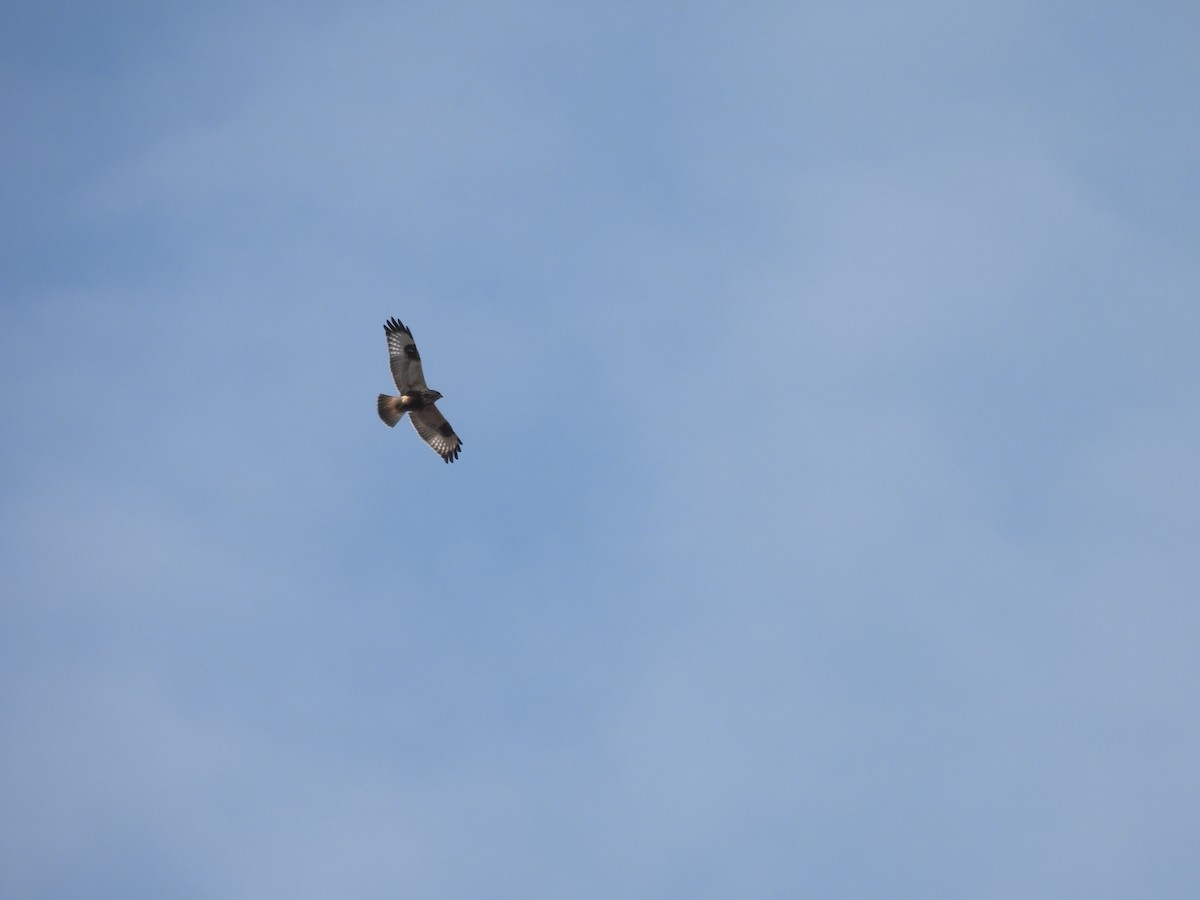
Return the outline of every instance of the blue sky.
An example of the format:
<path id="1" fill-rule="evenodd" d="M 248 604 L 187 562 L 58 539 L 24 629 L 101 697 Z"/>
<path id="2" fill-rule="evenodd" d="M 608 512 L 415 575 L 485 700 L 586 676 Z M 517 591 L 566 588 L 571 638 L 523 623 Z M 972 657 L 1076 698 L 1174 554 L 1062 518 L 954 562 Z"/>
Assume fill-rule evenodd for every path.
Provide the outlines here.
<path id="1" fill-rule="evenodd" d="M 1200 476 L 1200 174 L 1200 12 L 1186 3 L 1005 3 L 413 3 L 7 4 L 0 27 L 0 251 L 2 416 L 0 554 L 0 894 L 30 898 L 491 897 L 1191 897 L 1200 881 Z M 374 396 L 390 387 L 382 322 L 394 314 L 410 325 L 465 450 L 447 467 L 404 424 L 390 432 L 375 417 Z"/>

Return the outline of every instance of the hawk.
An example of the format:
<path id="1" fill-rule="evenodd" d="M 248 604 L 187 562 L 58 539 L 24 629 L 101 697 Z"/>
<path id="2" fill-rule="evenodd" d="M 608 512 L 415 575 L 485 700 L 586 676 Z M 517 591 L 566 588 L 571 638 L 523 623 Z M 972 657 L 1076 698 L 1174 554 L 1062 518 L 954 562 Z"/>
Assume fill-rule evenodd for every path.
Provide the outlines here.
<path id="1" fill-rule="evenodd" d="M 377 406 L 379 416 L 387 426 L 394 427 L 407 412 L 419 436 L 448 464 L 458 457 L 462 442 L 435 404 L 443 395 L 438 391 L 429 389 L 425 382 L 420 358 L 410 330 L 396 318 L 389 318 L 384 326 L 389 352 L 391 371 L 400 396 L 379 395 Z"/>

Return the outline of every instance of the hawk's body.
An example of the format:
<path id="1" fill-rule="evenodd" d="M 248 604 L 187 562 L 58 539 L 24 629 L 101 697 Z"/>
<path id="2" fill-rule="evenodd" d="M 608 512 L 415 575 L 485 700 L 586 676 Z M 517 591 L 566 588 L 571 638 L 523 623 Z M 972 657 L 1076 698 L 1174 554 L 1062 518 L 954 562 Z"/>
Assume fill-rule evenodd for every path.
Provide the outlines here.
<path id="1" fill-rule="evenodd" d="M 456 459 L 463 443 L 436 406 L 436 401 L 443 396 L 440 392 L 429 389 L 425 383 L 420 357 L 409 329 L 396 319 L 390 318 L 384 326 L 388 344 L 391 370 L 400 396 L 379 395 L 377 407 L 381 419 L 391 428 L 407 413 L 418 434 L 448 463 Z"/>

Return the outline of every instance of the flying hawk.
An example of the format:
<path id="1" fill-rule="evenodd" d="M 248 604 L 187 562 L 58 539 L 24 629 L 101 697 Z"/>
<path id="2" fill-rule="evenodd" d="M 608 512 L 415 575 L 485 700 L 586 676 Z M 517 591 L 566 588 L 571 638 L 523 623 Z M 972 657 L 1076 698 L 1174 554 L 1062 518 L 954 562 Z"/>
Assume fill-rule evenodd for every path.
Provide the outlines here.
<path id="1" fill-rule="evenodd" d="M 390 427 L 394 427 L 407 412 L 419 436 L 441 456 L 447 464 L 458 458 L 462 442 L 435 404 L 444 395 L 428 388 L 423 375 L 421 360 L 410 330 L 397 319 L 389 318 L 384 327 L 389 351 L 391 373 L 400 392 L 399 396 L 379 395 L 377 407 L 380 418 Z"/>

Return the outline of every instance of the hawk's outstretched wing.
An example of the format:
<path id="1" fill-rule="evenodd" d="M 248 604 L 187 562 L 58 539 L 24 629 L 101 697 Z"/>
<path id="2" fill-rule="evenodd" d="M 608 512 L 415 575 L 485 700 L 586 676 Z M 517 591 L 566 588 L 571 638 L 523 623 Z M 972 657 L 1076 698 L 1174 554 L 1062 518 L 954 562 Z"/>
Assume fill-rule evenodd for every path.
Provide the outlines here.
<path id="1" fill-rule="evenodd" d="M 417 389 L 422 390 L 426 388 L 420 357 L 410 331 L 403 323 L 394 318 L 389 318 L 384 326 L 389 352 L 391 371 L 396 384 L 402 395 Z"/>
<path id="2" fill-rule="evenodd" d="M 410 412 L 409 418 L 420 437 L 448 463 L 456 459 L 463 443 L 448 422 L 434 404 L 430 404 L 421 409 Z"/>

